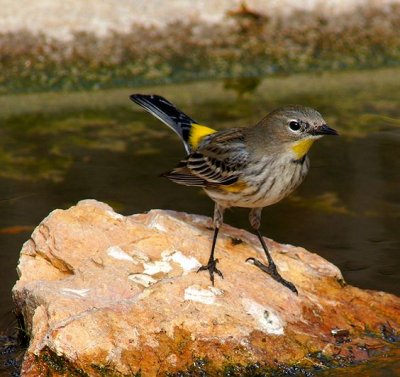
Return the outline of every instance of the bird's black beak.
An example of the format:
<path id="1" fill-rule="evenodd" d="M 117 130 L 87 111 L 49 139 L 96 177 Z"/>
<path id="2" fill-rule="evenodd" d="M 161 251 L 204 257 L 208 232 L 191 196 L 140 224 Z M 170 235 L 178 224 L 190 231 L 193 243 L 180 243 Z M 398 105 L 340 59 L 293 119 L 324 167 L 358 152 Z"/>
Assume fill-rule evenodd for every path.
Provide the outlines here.
<path id="1" fill-rule="evenodd" d="M 325 124 L 322 124 L 324 125 L 312 129 L 310 133 L 313 135 L 317 136 L 320 135 L 339 135 L 337 131 L 331 128 Z"/>

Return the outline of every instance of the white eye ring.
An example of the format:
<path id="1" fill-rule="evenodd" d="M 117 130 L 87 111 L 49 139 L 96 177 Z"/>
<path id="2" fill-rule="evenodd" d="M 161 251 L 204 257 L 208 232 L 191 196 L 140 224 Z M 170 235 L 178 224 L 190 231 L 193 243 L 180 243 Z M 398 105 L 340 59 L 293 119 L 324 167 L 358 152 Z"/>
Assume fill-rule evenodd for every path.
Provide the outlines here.
<path id="1" fill-rule="evenodd" d="M 289 128 L 292 132 L 296 132 L 296 133 L 300 131 L 301 129 L 301 127 L 300 122 L 299 122 L 296 120 L 291 120 L 289 123 Z"/>

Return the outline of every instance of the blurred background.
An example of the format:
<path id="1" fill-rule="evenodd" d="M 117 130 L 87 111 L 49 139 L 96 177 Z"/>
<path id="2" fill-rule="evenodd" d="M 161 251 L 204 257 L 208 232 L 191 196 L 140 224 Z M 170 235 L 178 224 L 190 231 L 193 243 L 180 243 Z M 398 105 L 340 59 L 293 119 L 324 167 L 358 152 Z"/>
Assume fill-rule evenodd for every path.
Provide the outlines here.
<path id="1" fill-rule="evenodd" d="M 174 166 L 184 155 L 184 150 L 175 134 L 129 101 L 129 95 L 135 92 L 156 93 L 166 97 L 199 122 L 220 129 L 253 124 L 273 109 L 285 104 L 301 104 L 318 109 L 342 137 L 322 139 L 310 152 L 311 170 L 305 182 L 295 194 L 278 204 L 264 210 L 262 232 L 279 242 L 299 245 L 319 254 L 339 267 L 348 283 L 360 287 L 400 294 L 400 1 L 336 0 L 250 0 L 246 1 L 214 0 L 141 0 L 111 1 L 0 0 L 0 366 L 0 374 L 17 376 L 22 351 L 18 341 L 10 291 L 17 278 L 16 267 L 21 247 L 37 224 L 53 209 L 66 208 L 87 197 L 106 202 L 125 215 L 160 208 L 212 215 L 212 202 L 199 190 L 181 187 L 157 176 Z M 389 359 L 374 365 L 371 376 L 394 376 L 400 365 Z M 235 209 L 226 214 L 226 222 L 248 229 L 247 210 Z"/>

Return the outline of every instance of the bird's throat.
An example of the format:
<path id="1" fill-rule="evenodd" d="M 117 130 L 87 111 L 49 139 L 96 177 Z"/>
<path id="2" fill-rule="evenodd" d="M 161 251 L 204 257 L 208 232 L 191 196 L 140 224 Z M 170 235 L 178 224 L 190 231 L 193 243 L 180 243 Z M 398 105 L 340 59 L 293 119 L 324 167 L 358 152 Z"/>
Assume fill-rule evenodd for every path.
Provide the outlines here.
<path id="1" fill-rule="evenodd" d="M 315 140 L 313 139 L 305 139 L 296 142 L 292 144 L 292 150 L 294 153 L 296 157 L 296 159 L 300 159 L 304 157 L 307 153 L 311 147 Z"/>

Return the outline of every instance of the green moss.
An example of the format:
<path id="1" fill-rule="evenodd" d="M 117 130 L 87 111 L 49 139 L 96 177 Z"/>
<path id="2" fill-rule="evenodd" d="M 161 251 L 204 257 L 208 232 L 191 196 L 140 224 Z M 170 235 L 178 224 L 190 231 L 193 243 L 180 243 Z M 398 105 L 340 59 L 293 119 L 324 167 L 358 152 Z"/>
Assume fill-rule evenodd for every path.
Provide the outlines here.
<path id="1" fill-rule="evenodd" d="M 37 36 L 27 33 L 6 33 L 0 35 L 0 93 L 52 90 L 64 91 L 82 89 L 93 89 L 188 81 L 209 78 L 249 78 L 245 86 L 241 86 L 242 95 L 257 84 L 252 78 L 265 75 L 311 71 L 340 70 L 352 68 L 367 68 L 398 65 L 400 60 L 400 4 L 392 4 L 385 7 L 366 4 L 355 11 L 345 14 L 331 15 L 327 20 L 317 12 L 295 12 L 289 16 L 259 17 L 251 18 L 245 13 L 227 14 L 229 21 L 218 24 L 176 22 L 160 29 L 153 29 L 149 27 L 133 26 L 129 34 L 114 33 L 103 39 L 87 33 L 77 33 L 72 41 L 61 42 L 42 35 Z"/>
<path id="2" fill-rule="evenodd" d="M 329 356 L 321 351 L 309 353 L 304 359 L 304 362 L 291 365 L 280 364 L 270 365 L 259 363 L 255 363 L 246 365 L 236 364 L 227 364 L 221 368 L 215 369 L 211 360 L 204 358 L 196 358 L 191 365 L 184 370 L 178 372 L 165 374 L 166 377 L 205 377 L 209 376 L 220 377 L 274 377 L 295 376 L 312 377 L 324 370 L 323 376 L 335 376 L 337 368 L 347 367 L 349 376 L 353 370 L 365 370 L 363 366 L 359 367 L 360 362 L 355 363 L 351 352 L 345 357 L 338 354 Z M 57 355 L 49 349 L 45 349 L 38 358 L 36 356 L 36 362 L 43 365 L 49 376 L 53 373 L 57 373 L 63 376 L 80 377 L 86 377 L 94 375 L 101 377 L 141 377 L 141 371 L 134 374 L 123 375 L 113 370 L 112 365 L 103 365 L 91 364 L 92 372 L 88 373 L 78 368 L 72 366 L 67 359 Z M 387 363 L 392 363 L 398 361 L 398 343 L 394 344 L 388 343 L 388 347 L 380 352 L 375 352 L 373 356 L 378 356 L 385 352 L 384 357 L 375 357 L 369 361 L 367 369 L 373 369 Z"/>
<path id="3" fill-rule="evenodd" d="M 52 351 L 46 347 L 41 353 L 37 361 L 39 363 L 44 364 L 45 367 L 47 367 L 49 373 L 55 372 L 62 375 L 74 377 L 89 377 L 89 375 L 81 369 L 76 367 L 72 366 L 68 360 L 61 356 L 59 356 Z"/>
<path id="4" fill-rule="evenodd" d="M 71 365 L 70 361 L 61 356 L 59 356 L 49 349 L 47 348 L 43 350 L 40 356 L 36 358 L 36 362 L 43 365 L 47 369 L 47 373 L 51 376 L 54 372 L 66 377 L 86 377 L 93 376 L 93 373 L 89 373 L 79 368 L 75 367 Z M 96 376 L 103 377 L 142 377 L 140 372 L 133 374 L 128 375 L 124 375 L 113 370 L 112 365 L 102 365 L 92 364 L 91 367 L 94 372 Z"/>
<path id="5" fill-rule="evenodd" d="M 291 366 L 285 365 L 277 365 L 274 367 L 257 363 L 245 365 L 237 364 L 229 364 L 221 369 L 215 370 L 209 362 L 203 363 L 194 362 L 187 370 L 166 375 L 169 377 L 205 377 L 209 376 L 228 377 L 272 377 L 295 376 L 302 376 L 309 377 L 313 376 L 312 370 L 315 368 L 305 367 L 295 365 Z"/>
<path id="6" fill-rule="evenodd" d="M 93 370 L 97 373 L 98 376 L 103 377 L 125 377 L 121 374 L 114 371 L 110 365 L 100 365 L 92 364 L 91 366 Z M 142 377 L 141 376 L 140 372 L 137 373 L 128 377 L 140 377 Z M 125 376 L 126 377 L 127 377 L 129 376 Z"/>

